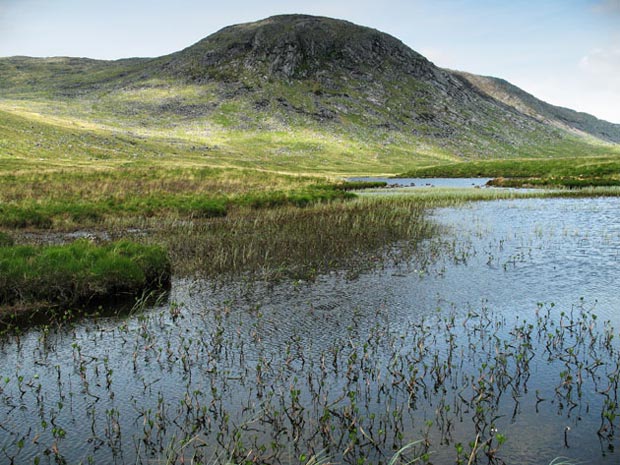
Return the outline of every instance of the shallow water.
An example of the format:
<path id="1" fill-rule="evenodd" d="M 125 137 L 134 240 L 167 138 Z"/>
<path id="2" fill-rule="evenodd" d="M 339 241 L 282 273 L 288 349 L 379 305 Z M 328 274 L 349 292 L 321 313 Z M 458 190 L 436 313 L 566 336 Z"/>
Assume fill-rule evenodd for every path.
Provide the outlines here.
<path id="1" fill-rule="evenodd" d="M 489 181 L 493 178 L 393 178 L 371 177 L 355 177 L 348 180 L 351 181 L 387 182 L 388 186 L 401 187 L 433 187 L 456 188 L 479 187 L 485 187 L 488 181 Z"/>
<path id="2" fill-rule="evenodd" d="M 410 459 L 428 454 L 428 463 L 455 463 L 457 443 L 462 443 L 467 462 L 472 443 L 490 441 L 489 454 L 510 464 L 547 464 L 560 455 L 590 464 L 618 462 L 618 381 L 620 374 L 619 328 L 620 324 L 620 243 L 619 198 L 591 199 L 533 199 L 472 203 L 462 208 L 437 209 L 432 216 L 443 228 L 441 254 L 428 268 L 413 264 L 381 268 L 351 281 L 338 273 L 319 277 L 315 282 L 288 282 L 271 285 L 243 282 L 220 285 L 191 281 L 174 281 L 169 303 L 126 318 L 85 321 L 72 328 L 35 329 L 0 342 L 0 443 L 7 463 L 57 462 L 66 459 L 68 463 L 157 463 L 201 453 L 206 463 L 224 463 L 226 459 L 259 458 L 269 463 L 300 463 L 318 451 L 339 463 L 386 463 L 399 447 L 421 440 L 407 452 Z M 490 461 L 480 449 L 479 463 Z"/>

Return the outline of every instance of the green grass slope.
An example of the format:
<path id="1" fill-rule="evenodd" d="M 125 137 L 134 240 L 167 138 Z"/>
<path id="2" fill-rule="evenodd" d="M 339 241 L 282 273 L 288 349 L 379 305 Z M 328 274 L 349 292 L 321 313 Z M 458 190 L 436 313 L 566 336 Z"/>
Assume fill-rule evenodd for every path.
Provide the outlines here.
<path id="1" fill-rule="evenodd" d="M 18 57 L 0 59 L 0 130 L 0 158 L 26 168 L 35 160 L 50 168 L 79 154 L 82 162 L 132 163 L 174 160 L 195 165 L 260 169 L 290 173 L 357 174 L 387 174 L 466 160 L 486 160 L 526 157 L 531 158 L 601 156 L 616 156 L 618 146 L 595 131 L 577 131 L 533 117 L 516 106 L 508 105 L 456 73 L 440 69 L 390 35 L 344 21 L 300 15 L 289 15 L 228 27 L 175 54 L 159 58 L 105 61 L 71 58 L 38 59 Z M 43 130 L 29 130 L 26 120 L 45 125 Z"/>

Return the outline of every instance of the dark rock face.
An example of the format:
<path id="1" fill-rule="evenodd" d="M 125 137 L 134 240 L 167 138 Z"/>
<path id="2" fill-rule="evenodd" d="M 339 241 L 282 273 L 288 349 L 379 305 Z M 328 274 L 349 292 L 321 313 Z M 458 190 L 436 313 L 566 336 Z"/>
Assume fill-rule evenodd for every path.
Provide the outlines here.
<path id="1" fill-rule="evenodd" d="M 431 79 L 437 70 L 430 62 L 395 38 L 379 31 L 339 20 L 301 15 L 287 15 L 269 18 L 258 22 L 227 27 L 192 46 L 171 56 L 165 67 L 174 72 L 185 72 L 191 68 L 199 74 L 207 75 L 206 71 L 212 67 L 237 67 L 245 70 L 265 73 L 269 76 L 290 79 L 306 79 L 330 72 L 343 70 L 361 76 L 377 71 L 397 70 L 419 78 Z"/>

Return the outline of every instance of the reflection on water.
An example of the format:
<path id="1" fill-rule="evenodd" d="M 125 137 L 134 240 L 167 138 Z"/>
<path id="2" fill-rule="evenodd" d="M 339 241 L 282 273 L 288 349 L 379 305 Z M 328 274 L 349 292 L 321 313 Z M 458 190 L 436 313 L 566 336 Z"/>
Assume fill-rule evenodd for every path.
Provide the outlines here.
<path id="1" fill-rule="evenodd" d="M 208 464 L 255 459 L 275 463 L 304 463 L 315 452 L 341 463 L 386 463 L 401 446 L 416 442 L 407 452 L 409 460 L 418 457 L 431 463 L 454 463 L 458 457 L 467 462 L 474 442 L 479 462 L 547 464 L 560 455 L 592 463 L 617 463 L 619 351 L 620 297 L 620 225 L 617 215 L 620 199 L 536 199 L 475 203 L 462 208 L 435 210 L 434 219 L 444 226 L 444 255 L 428 268 L 420 269 L 416 264 L 379 270 L 351 280 L 335 273 L 312 281 L 271 284 L 240 282 L 217 286 L 208 282 L 176 281 L 168 304 L 124 319 L 86 321 L 72 328 L 38 329 L 5 339 L 0 345 L 0 444 L 8 461 L 19 463 L 48 462 L 89 463 L 173 463 L 198 453 Z"/>

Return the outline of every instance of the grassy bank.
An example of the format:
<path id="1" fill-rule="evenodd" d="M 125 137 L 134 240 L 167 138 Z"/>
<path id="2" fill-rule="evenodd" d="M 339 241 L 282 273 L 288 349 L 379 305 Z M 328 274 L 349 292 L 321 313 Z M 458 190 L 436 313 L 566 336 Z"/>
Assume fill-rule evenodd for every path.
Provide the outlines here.
<path id="1" fill-rule="evenodd" d="M 38 308 L 64 308 L 77 305 L 82 306 L 117 297 L 135 296 L 148 289 L 167 285 L 170 279 L 170 263 L 163 248 L 137 244 L 127 241 L 114 242 L 103 246 L 97 246 L 85 240 L 80 240 L 68 245 L 50 246 L 35 246 L 11 245 L 0 247 L 0 316 L 7 318 L 21 312 L 31 312 Z"/>
<path id="2" fill-rule="evenodd" d="M 114 175 L 108 180 L 105 175 L 89 176 L 74 175 L 48 176 L 40 182 L 20 179 L 4 183 L 6 187 L 0 196 L 0 226 L 8 228 L 65 229 L 105 225 L 106 221 L 124 219 L 128 225 L 133 219 L 150 218 L 187 219 L 224 217 L 233 209 L 246 207 L 258 209 L 292 206 L 303 207 L 309 205 L 353 198 L 354 194 L 347 191 L 360 185 L 349 186 L 345 183 L 332 184 L 318 183 L 316 179 L 311 182 L 307 179 L 291 180 L 288 186 L 272 183 L 267 176 L 263 185 L 252 190 L 237 185 L 240 177 L 233 177 L 228 181 L 221 180 L 219 188 L 209 189 L 203 185 L 183 177 L 183 172 L 173 179 L 152 178 L 148 182 L 140 178 L 140 172 L 126 174 L 127 179 L 114 186 Z M 58 178 L 65 179 L 67 188 L 60 187 Z M 203 184 L 213 185 L 215 180 L 211 179 Z"/>
<path id="3" fill-rule="evenodd" d="M 409 189 L 379 189 L 358 194 L 365 199 L 372 199 L 378 197 L 386 197 L 394 201 L 408 199 L 417 203 L 427 209 L 450 206 L 459 206 L 468 202 L 505 200 L 529 198 L 576 198 L 599 197 L 620 197 L 620 186 L 599 186 L 597 187 L 586 187 L 578 189 L 557 188 L 553 189 L 483 189 L 461 188 L 434 188 L 436 187 Z"/>
<path id="4" fill-rule="evenodd" d="M 510 178 L 500 177 L 492 179 L 488 183 L 489 186 L 497 187 L 516 188 L 554 188 L 559 187 L 573 189 L 589 188 L 599 186 L 603 187 L 620 186 L 620 179 L 611 176 L 590 178 L 579 176 L 577 177 L 532 177 Z"/>
<path id="5" fill-rule="evenodd" d="M 527 158 L 496 160 L 484 160 L 450 163 L 415 169 L 399 175 L 399 177 L 483 177 L 502 178 L 495 181 L 493 185 L 505 187 L 574 187 L 615 186 L 620 185 L 620 158 L 616 153 L 605 156 L 553 158 L 544 159 L 540 158 L 535 159 Z"/>

